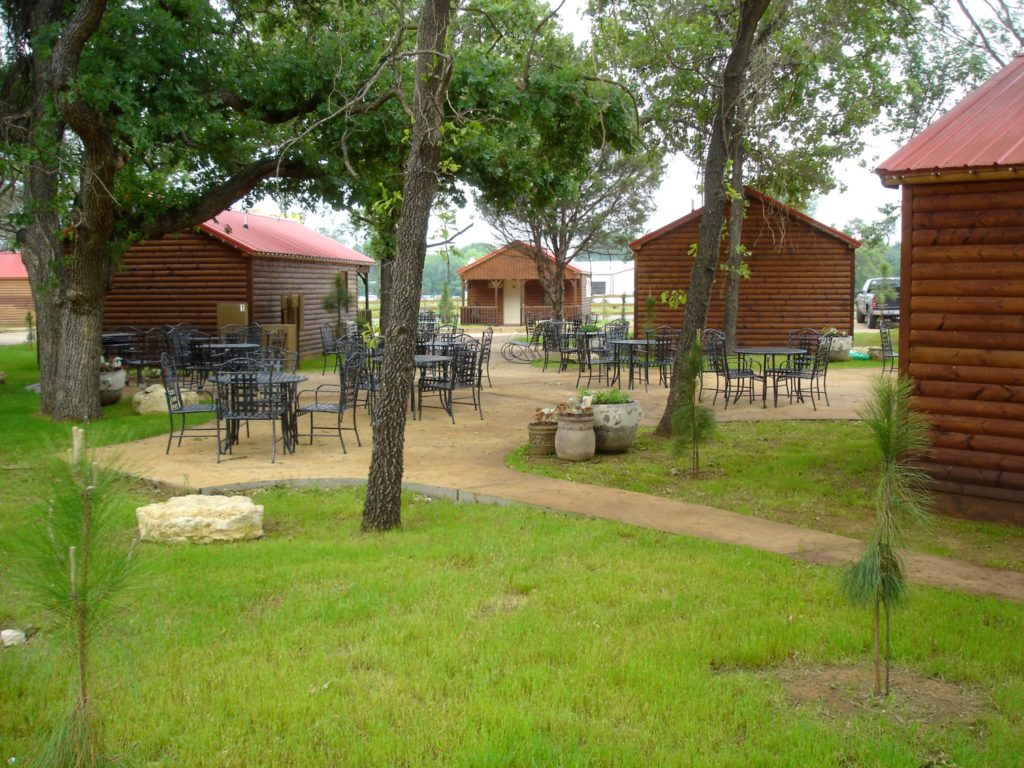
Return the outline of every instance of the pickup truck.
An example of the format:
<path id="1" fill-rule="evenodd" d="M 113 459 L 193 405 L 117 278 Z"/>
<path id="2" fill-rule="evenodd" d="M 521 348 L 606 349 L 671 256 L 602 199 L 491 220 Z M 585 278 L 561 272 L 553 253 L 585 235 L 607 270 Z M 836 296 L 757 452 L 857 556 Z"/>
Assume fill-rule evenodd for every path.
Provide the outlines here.
<path id="1" fill-rule="evenodd" d="M 866 280 L 862 291 L 855 296 L 855 314 L 858 322 L 867 322 L 869 328 L 877 328 L 881 317 L 898 323 L 900 315 L 900 277 L 891 277 L 885 278 L 879 277 Z M 884 302 L 882 296 L 883 290 L 887 295 Z"/>

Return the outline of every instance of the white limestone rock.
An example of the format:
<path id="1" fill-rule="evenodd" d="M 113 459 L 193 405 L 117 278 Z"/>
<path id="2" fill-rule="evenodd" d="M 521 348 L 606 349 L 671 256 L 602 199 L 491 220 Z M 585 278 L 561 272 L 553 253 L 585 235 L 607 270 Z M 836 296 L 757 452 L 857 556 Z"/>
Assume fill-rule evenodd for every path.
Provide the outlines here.
<path id="1" fill-rule="evenodd" d="M 5 629 L 0 632 L 0 643 L 4 648 L 24 644 L 27 640 L 26 635 L 24 631 L 13 629 Z"/>
<path id="2" fill-rule="evenodd" d="M 254 539 L 262 537 L 263 506 L 254 504 L 248 496 L 189 495 L 170 499 L 166 502 L 148 505 L 136 509 L 141 540 L 173 543 L 186 542 L 205 543 Z"/>
<path id="3" fill-rule="evenodd" d="M 152 384 L 138 391 L 132 398 L 133 409 L 136 414 L 167 413 L 167 406 L 164 386 L 157 384 Z M 196 391 L 182 389 L 182 398 L 185 405 L 192 405 L 197 404 L 201 401 L 201 397 Z"/>

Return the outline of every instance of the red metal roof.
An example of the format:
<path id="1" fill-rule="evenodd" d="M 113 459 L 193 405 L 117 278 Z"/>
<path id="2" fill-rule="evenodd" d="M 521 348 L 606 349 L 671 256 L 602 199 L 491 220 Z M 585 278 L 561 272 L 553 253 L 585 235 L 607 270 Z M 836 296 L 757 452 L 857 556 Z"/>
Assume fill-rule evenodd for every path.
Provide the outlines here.
<path id="1" fill-rule="evenodd" d="M 256 215 L 252 213 L 228 210 L 221 213 L 200 225 L 201 230 L 231 245 L 248 254 L 284 255 L 336 260 L 352 264 L 368 266 L 375 263 L 372 259 L 292 219 Z"/>
<path id="2" fill-rule="evenodd" d="M 744 187 L 744 195 L 750 199 L 779 210 L 791 217 L 807 224 L 827 235 L 834 237 L 848 244 L 854 248 L 859 248 L 862 243 L 846 234 L 814 219 L 806 214 L 788 206 L 773 198 L 750 187 Z M 629 245 L 630 249 L 634 251 L 648 242 L 700 218 L 703 214 L 704 208 L 702 207 L 693 211 L 689 214 L 633 241 Z"/>
<path id="3" fill-rule="evenodd" d="M 876 170 L 886 185 L 897 186 L 904 181 L 900 176 L 933 175 L 970 170 L 995 170 L 1012 171 L 1014 166 L 1024 164 L 1024 55 L 1017 55 L 1011 62 L 881 164 Z"/>
<path id="4" fill-rule="evenodd" d="M 470 272 L 493 260 L 506 255 L 524 255 L 532 258 L 533 246 L 521 241 L 515 241 L 493 251 L 478 259 L 458 269 L 457 273 L 462 277 L 466 277 L 466 273 Z M 582 270 L 570 263 L 566 265 L 566 273 L 585 274 Z M 545 248 L 544 255 L 553 262 L 555 256 Z M 521 277 L 517 273 L 508 277 Z"/>
<path id="5" fill-rule="evenodd" d="M 0 279 L 27 279 L 27 271 L 21 259 L 20 252 L 0 251 Z"/>

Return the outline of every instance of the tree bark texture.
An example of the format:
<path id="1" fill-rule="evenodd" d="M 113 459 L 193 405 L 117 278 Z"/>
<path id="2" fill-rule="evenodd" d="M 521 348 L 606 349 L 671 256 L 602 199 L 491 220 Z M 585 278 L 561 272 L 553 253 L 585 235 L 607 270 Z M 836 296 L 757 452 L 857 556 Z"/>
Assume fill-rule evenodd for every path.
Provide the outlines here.
<path id="1" fill-rule="evenodd" d="M 705 323 L 718 260 L 725 201 L 725 176 L 731 141 L 736 129 L 735 113 L 740 100 L 753 49 L 754 34 L 760 21 L 770 5 L 770 0 L 743 0 L 740 5 L 740 15 L 733 47 L 726 62 L 718 105 L 713 118 L 704 175 L 705 204 L 698 232 L 697 253 L 692 267 L 683 322 L 674 363 L 671 387 L 664 412 L 656 429 L 656 435 L 666 437 L 672 434 L 672 414 L 680 402 L 682 382 L 679 372 L 683 370 L 685 356 Z"/>
<path id="2" fill-rule="evenodd" d="M 67 19 L 63 30 L 46 56 L 34 51 L 32 62 L 33 111 L 31 118 L 31 142 L 37 151 L 37 160 L 28 171 L 26 193 L 31 202 L 30 224 L 25 233 L 25 260 L 37 305 L 41 368 L 41 411 L 59 420 L 89 421 L 99 417 L 98 376 L 102 311 L 111 268 L 107 247 L 113 228 L 112 190 L 117 156 L 109 131 L 101 115 L 76 94 L 72 87 L 83 47 L 100 24 L 107 3 L 95 0 L 81 3 Z M 57 204 L 59 185 L 56 169 L 65 126 L 72 128 L 82 141 L 79 187 L 74 209 L 74 225 L 68 233 L 61 233 Z M 31 26 L 36 31 L 63 18 L 63 7 L 42 2 L 32 11 Z M 71 241 L 70 259 L 65 250 L 65 241 Z"/>
<path id="3" fill-rule="evenodd" d="M 547 297 L 552 309 L 552 317 L 556 320 L 564 320 L 564 279 L 567 261 L 556 253 L 554 260 L 548 259 L 545 254 L 539 229 L 534 236 L 533 249 L 533 254 L 543 292 Z"/>
<path id="4" fill-rule="evenodd" d="M 730 185 L 735 195 L 730 204 L 728 232 L 728 250 L 724 313 L 724 328 L 726 349 L 731 353 L 737 345 L 736 333 L 741 277 L 739 273 L 742 259 L 741 242 L 746 200 L 743 191 L 743 143 L 740 136 L 734 135 L 730 153 L 732 164 Z"/>
<path id="5" fill-rule="evenodd" d="M 445 98 L 451 73 L 451 58 L 444 54 L 451 10 L 448 0 L 426 0 L 421 11 L 417 39 L 417 62 L 413 109 L 414 121 L 403 186 L 403 203 L 396 241 L 396 253 L 392 269 L 392 295 L 382 375 L 383 382 L 375 416 L 374 440 L 362 524 L 363 531 L 392 529 L 401 525 L 401 495 L 404 464 L 404 430 L 414 371 L 413 363 L 419 302 L 430 212 L 436 191 Z"/>

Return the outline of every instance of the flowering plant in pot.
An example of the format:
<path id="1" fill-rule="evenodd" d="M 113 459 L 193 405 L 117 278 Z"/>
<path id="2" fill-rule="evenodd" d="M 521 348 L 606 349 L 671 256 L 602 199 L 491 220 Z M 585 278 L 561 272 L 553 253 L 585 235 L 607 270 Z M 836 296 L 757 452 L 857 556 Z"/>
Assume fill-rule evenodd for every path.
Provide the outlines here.
<path id="1" fill-rule="evenodd" d="M 99 367 L 99 391 L 101 405 L 110 405 L 119 401 L 126 383 L 126 371 L 122 368 L 122 357 L 101 355 Z"/>
<path id="2" fill-rule="evenodd" d="M 848 360 L 853 344 L 853 336 L 845 330 L 841 330 L 834 327 L 827 327 L 822 329 L 822 335 L 826 335 L 831 337 L 831 344 L 829 358 L 830 361 L 844 361 Z"/>
<path id="3" fill-rule="evenodd" d="M 533 420 L 528 425 L 530 452 L 532 456 L 555 455 L 555 436 L 558 424 L 557 419 L 557 408 L 553 407 L 536 408 Z"/>
<path id="4" fill-rule="evenodd" d="M 557 406 L 558 424 L 555 437 L 555 452 L 559 458 L 568 461 L 581 461 L 591 459 L 595 452 L 595 441 L 593 411 L 590 395 L 569 397 Z"/>
<path id="5" fill-rule="evenodd" d="M 607 454 L 622 453 L 628 450 L 634 441 L 639 424 L 644 415 L 642 407 L 629 394 L 618 389 L 609 389 L 584 393 L 590 395 L 594 420 L 596 452 Z"/>

